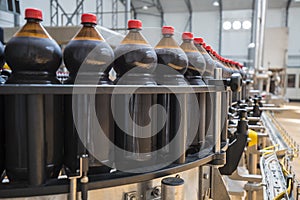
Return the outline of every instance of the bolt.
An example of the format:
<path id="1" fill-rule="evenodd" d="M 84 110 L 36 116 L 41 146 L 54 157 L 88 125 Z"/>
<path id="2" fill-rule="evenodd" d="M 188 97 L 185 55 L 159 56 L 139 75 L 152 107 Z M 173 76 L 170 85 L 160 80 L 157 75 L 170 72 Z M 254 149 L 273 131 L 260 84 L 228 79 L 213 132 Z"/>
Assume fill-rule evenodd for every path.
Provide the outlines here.
<path id="1" fill-rule="evenodd" d="M 203 175 L 204 180 L 205 179 L 209 179 L 209 174 L 205 173 Z"/>
<path id="2" fill-rule="evenodd" d="M 136 196 L 132 196 L 131 195 L 130 200 L 137 200 Z"/>
<path id="3" fill-rule="evenodd" d="M 160 189 L 157 187 L 155 187 L 152 191 L 152 196 L 157 197 L 159 197 L 161 193 Z"/>

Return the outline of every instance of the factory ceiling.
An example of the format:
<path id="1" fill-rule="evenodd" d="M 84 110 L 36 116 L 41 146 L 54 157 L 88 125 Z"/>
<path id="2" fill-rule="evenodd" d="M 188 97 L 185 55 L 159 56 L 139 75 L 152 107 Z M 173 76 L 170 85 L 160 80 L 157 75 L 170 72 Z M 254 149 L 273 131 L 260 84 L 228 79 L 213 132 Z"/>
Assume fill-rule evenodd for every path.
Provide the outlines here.
<path id="1" fill-rule="evenodd" d="M 173 12 L 189 12 L 189 4 L 193 12 L 202 11 L 219 11 L 219 6 L 213 6 L 213 3 L 218 0 L 132 0 L 132 5 L 138 12 L 149 13 L 158 12 L 161 10 L 166 13 Z M 253 5 L 253 0 L 220 0 L 222 3 L 223 10 L 235 10 L 248 9 L 252 9 Z M 268 0 L 268 8 L 280 8 L 284 9 L 287 7 L 289 0 Z M 291 0 L 290 7 L 300 7 L 300 0 Z"/>

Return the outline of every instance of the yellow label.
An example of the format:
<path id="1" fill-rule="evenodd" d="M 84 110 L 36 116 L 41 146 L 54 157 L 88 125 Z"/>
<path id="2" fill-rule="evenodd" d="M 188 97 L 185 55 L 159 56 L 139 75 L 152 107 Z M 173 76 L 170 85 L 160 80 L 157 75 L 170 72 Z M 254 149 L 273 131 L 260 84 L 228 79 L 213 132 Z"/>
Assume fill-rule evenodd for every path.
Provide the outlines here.
<path id="1" fill-rule="evenodd" d="M 251 140 L 250 141 L 248 145 L 249 147 L 252 146 L 256 145 L 258 143 L 258 139 L 257 132 L 254 131 L 249 129 L 248 136 Z"/>

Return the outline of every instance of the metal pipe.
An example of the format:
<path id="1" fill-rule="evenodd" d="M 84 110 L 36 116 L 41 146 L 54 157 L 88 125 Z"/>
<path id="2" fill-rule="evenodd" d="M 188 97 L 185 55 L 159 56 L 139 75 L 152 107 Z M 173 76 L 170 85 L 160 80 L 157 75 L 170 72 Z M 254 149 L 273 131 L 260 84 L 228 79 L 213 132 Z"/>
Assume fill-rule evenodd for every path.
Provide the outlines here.
<path id="1" fill-rule="evenodd" d="M 222 24 L 223 18 L 223 7 L 222 0 L 219 0 L 219 49 L 218 49 L 220 56 L 222 53 L 222 37 L 223 23 Z"/>
<path id="2" fill-rule="evenodd" d="M 221 104 L 222 106 L 221 92 L 216 92 L 215 96 L 214 107 L 214 139 L 215 149 L 215 153 L 220 153 L 221 143 L 220 139 L 221 133 Z M 222 78 L 222 69 L 220 68 L 215 68 L 214 71 L 214 78 L 217 80 L 221 80 Z"/>
<path id="3" fill-rule="evenodd" d="M 165 178 L 161 181 L 162 189 L 162 193 L 161 200 L 184 200 L 184 180 L 182 179 L 178 176 L 174 177 Z"/>
<path id="4" fill-rule="evenodd" d="M 69 198 L 67 199 L 72 200 L 77 200 L 77 177 L 70 177 L 70 187 Z"/>
<path id="5" fill-rule="evenodd" d="M 289 10 L 292 0 L 288 0 L 286 8 L 286 13 L 285 26 L 288 27 L 289 12 Z"/>
<path id="6" fill-rule="evenodd" d="M 261 7 L 261 1 L 263 0 L 256 0 L 255 7 L 255 35 L 254 39 L 255 47 L 254 66 L 256 70 L 259 69 L 259 48 L 260 28 L 261 28 L 260 25 Z"/>
<path id="7" fill-rule="evenodd" d="M 124 22 L 125 26 L 127 26 L 127 22 L 131 17 L 131 11 L 130 13 L 131 7 L 131 0 L 126 0 L 125 9 L 125 24 Z"/>
<path id="8" fill-rule="evenodd" d="M 259 47 L 259 65 L 262 66 L 263 66 L 263 54 L 264 46 L 265 30 L 266 13 L 267 9 L 267 0 L 261 0 L 261 11 L 260 28 L 261 26 L 260 30 Z"/>

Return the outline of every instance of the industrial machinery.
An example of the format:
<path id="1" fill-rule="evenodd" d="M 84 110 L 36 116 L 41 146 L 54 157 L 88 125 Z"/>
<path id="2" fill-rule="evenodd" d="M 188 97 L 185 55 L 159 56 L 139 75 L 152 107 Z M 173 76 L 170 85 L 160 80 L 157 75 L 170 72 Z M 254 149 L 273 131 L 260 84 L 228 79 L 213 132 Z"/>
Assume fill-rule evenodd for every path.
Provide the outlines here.
<path id="1" fill-rule="evenodd" d="M 26 175 L 21 177 L 13 177 L 8 173 L 6 161 L 9 156 L 1 157 L 1 171 L 0 198 L 13 200 L 18 198 L 35 199 L 68 199 L 72 200 L 81 199 L 146 200 L 166 200 L 170 199 L 181 200 L 195 200 L 210 199 L 223 200 L 236 198 L 261 199 L 297 199 L 299 189 L 289 162 L 298 155 L 298 145 L 289 137 L 272 117 L 270 110 L 277 109 L 264 103 L 260 96 L 249 96 L 251 81 L 234 72 L 230 77 L 222 78 L 222 68 L 214 68 L 214 78 L 207 80 L 207 85 L 94 85 L 74 84 L 70 85 L 56 84 L 49 85 L 35 84 L 8 84 L 0 85 L 0 101 L 8 103 L 1 103 L 1 122 L 0 126 L 1 130 L 10 131 L 7 127 L 13 127 L 15 132 L 27 132 L 26 151 Z M 125 151 L 126 155 L 134 155 L 133 159 L 115 165 L 116 149 L 113 145 L 116 140 L 100 134 L 90 139 L 90 132 L 100 132 L 95 119 L 102 120 L 109 120 L 101 114 L 95 117 L 97 112 L 102 113 L 94 99 L 100 102 L 117 101 L 113 98 L 129 99 L 133 95 L 143 95 L 153 100 L 159 95 L 175 95 L 180 106 L 180 124 L 173 145 L 169 146 L 172 151 L 176 151 L 177 157 L 165 149 L 169 147 L 158 149 L 157 154 L 151 154 L 150 158 L 142 150 L 135 152 Z M 72 96 L 72 108 L 75 125 L 83 145 L 87 147 L 93 143 L 94 152 L 89 148 L 76 153 L 75 157 L 72 161 L 77 168 L 69 173 L 65 165 L 65 158 L 56 160 L 57 166 L 60 166 L 58 176 L 50 172 L 53 166 L 49 166 L 47 161 L 53 157 L 57 157 L 49 152 L 49 147 L 55 139 L 46 137 L 50 131 L 65 131 L 68 123 L 57 125 L 57 118 L 62 123 L 66 114 L 65 106 Z M 189 127 L 189 111 L 192 102 L 193 109 L 199 110 L 197 125 Z M 107 166 L 92 170 L 90 163 L 91 159 L 99 160 Z M 142 138 L 143 143 L 155 146 L 155 134 L 149 138 Z M 98 157 L 97 152 L 101 154 L 104 149 L 105 155 L 114 154 L 105 160 Z M 124 140 L 128 147 L 136 140 L 131 134 L 131 140 Z M 232 184 L 243 182 L 238 191 L 233 189 Z M 197 143 L 196 148 L 190 148 L 189 142 Z M 23 121 L 19 123 L 17 114 L 22 114 Z M 196 130 L 194 136 L 189 135 L 191 128 Z M 15 112 L 9 114 L 9 120 L 4 116 L 11 110 Z M 149 115 L 155 115 L 156 110 L 152 109 Z M 63 155 L 62 151 L 56 150 L 55 154 Z M 15 146 L 9 146 L 11 152 Z M 139 104 L 142 110 L 144 104 Z M 107 146 L 101 144 L 113 144 Z"/>

